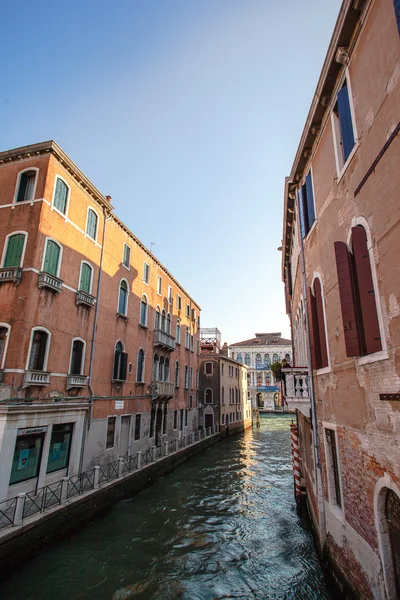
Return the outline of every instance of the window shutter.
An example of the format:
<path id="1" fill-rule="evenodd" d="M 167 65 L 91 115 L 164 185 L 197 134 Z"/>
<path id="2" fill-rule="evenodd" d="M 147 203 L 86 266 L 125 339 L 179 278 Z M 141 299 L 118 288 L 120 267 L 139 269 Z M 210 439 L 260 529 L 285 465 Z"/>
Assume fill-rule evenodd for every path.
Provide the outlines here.
<path id="1" fill-rule="evenodd" d="M 4 263 L 4 267 L 17 267 L 21 266 L 21 260 L 25 236 L 22 234 L 16 234 L 8 238 L 8 244 L 5 258 Z"/>
<path id="2" fill-rule="evenodd" d="M 319 337 L 317 312 L 316 299 L 312 293 L 310 288 L 308 288 L 308 311 L 309 329 L 310 339 L 311 353 L 312 365 L 313 369 L 317 369 L 321 368 L 321 357 Z"/>
<path id="3" fill-rule="evenodd" d="M 346 83 L 338 93 L 338 105 L 339 119 L 342 139 L 343 147 L 344 161 L 346 161 L 355 143 L 353 129 L 347 84 Z"/>
<path id="4" fill-rule="evenodd" d="M 44 271 L 52 275 L 57 276 L 57 272 L 58 264 L 60 249 L 58 245 L 54 242 L 52 240 L 48 240 L 47 242 L 45 260 L 44 267 Z"/>
<path id="5" fill-rule="evenodd" d="M 92 270 L 90 266 L 83 262 L 82 267 L 81 273 L 80 290 L 81 290 L 89 294 L 90 292 L 91 274 Z"/>
<path id="6" fill-rule="evenodd" d="M 344 333 L 346 351 L 347 357 L 361 356 L 361 343 L 360 339 L 361 335 L 355 292 L 349 253 L 345 242 L 334 242 L 337 271 Z"/>
<path id="7" fill-rule="evenodd" d="M 352 227 L 352 238 L 353 252 L 355 264 L 361 311 L 365 340 L 365 349 L 367 354 L 369 354 L 382 350 L 381 340 L 376 305 L 376 301 L 372 277 L 371 267 L 367 243 L 367 238 L 365 229 L 361 226 Z"/>
<path id="8" fill-rule="evenodd" d="M 115 380 L 119 379 L 119 368 L 121 352 L 119 349 L 116 349 L 114 353 L 114 358 L 113 375 L 113 379 Z"/>
<path id="9" fill-rule="evenodd" d="M 303 191 L 302 187 L 300 187 L 297 192 L 298 196 L 299 204 L 300 229 L 302 238 L 304 238 L 307 234 L 309 229 L 308 224 L 308 219 L 306 203 L 306 199 L 304 198 Z"/>
<path id="10" fill-rule="evenodd" d="M 317 316 L 318 328 L 319 343 L 320 349 L 320 357 L 321 361 L 320 368 L 327 367 L 328 365 L 328 361 L 326 339 L 326 334 L 323 309 L 322 293 L 320 281 L 317 277 L 314 282 L 315 298 L 316 312 Z"/>
<path id="11" fill-rule="evenodd" d="M 67 194 L 68 188 L 62 180 L 57 178 L 55 194 L 54 201 L 54 206 L 64 214 L 65 214 L 66 210 L 67 198 Z"/>
<path id="12" fill-rule="evenodd" d="M 312 181 L 311 171 L 307 174 L 305 186 L 307 202 L 308 225 L 310 229 L 315 220 L 315 214 L 314 199 Z"/>
<path id="13" fill-rule="evenodd" d="M 121 355 L 120 370 L 119 379 L 125 382 L 127 373 L 127 368 L 128 354 L 122 351 Z"/>

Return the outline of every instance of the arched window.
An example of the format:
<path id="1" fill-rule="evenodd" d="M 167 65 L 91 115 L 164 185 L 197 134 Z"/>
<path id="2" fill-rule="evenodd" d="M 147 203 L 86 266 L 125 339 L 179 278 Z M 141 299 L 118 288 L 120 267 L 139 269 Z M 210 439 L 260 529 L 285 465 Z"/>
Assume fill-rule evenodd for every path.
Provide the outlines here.
<path id="1" fill-rule="evenodd" d="M 45 329 L 36 329 L 32 332 L 30 352 L 27 369 L 37 371 L 45 371 L 47 367 L 47 359 L 49 348 L 49 343 L 50 335 Z"/>
<path id="2" fill-rule="evenodd" d="M 166 330 L 166 312 L 163 308 L 161 315 L 161 329 L 164 333 Z"/>
<path id="3" fill-rule="evenodd" d="M 212 389 L 208 388 L 207 388 L 204 393 L 204 397 L 206 405 L 207 404 L 212 404 L 213 400 L 213 393 Z"/>
<path id="4" fill-rule="evenodd" d="M 93 269 L 87 262 L 81 262 L 81 270 L 79 286 L 79 290 L 80 290 L 88 294 L 91 294 L 92 285 Z"/>
<path id="5" fill-rule="evenodd" d="M 126 316 L 127 314 L 128 302 L 128 285 L 125 279 L 122 279 L 120 283 L 119 289 L 118 306 L 118 313 L 121 315 Z"/>
<path id="6" fill-rule="evenodd" d="M 144 382 L 144 370 L 145 354 L 143 349 L 142 348 L 138 350 L 137 363 L 137 374 L 136 381 L 139 382 Z"/>
<path id="7" fill-rule="evenodd" d="M 140 325 L 145 326 L 147 326 L 147 322 L 148 308 L 147 299 L 145 295 L 142 295 L 140 309 Z"/>
<path id="8" fill-rule="evenodd" d="M 179 344 L 180 344 L 181 339 L 180 341 L 181 330 L 180 321 L 181 320 L 177 319 L 176 328 L 176 343 Z"/>
<path id="9" fill-rule="evenodd" d="M 273 363 L 278 362 L 279 362 L 279 359 L 278 354 L 274 353 L 273 356 Z"/>
<path id="10" fill-rule="evenodd" d="M 116 344 L 114 354 L 113 379 L 113 380 L 118 381 L 126 381 L 127 363 L 127 359 L 128 355 L 124 351 L 124 347 L 121 341 L 118 341 Z"/>
<path id="11" fill-rule="evenodd" d="M 53 200 L 53 206 L 64 215 L 66 214 L 68 198 L 69 189 L 65 182 L 59 177 L 56 177 L 56 182 Z"/>
<path id="12" fill-rule="evenodd" d="M 190 338 L 189 329 L 190 328 L 186 327 L 185 332 L 185 348 L 189 349 L 190 345 Z"/>
<path id="13" fill-rule="evenodd" d="M 164 368 L 164 381 L 169 382 L 170 368 L 169 360 L 170 359 L 166 358 Z"/>
<path id="14" fill-rule="evenodd" d="M 156 307 L 155 318 L 155 330 L 159 330 L 160 328 L 161 322 L 161 318 L 160 307 L 158 306 Z"/>
<path id="15" fill-rule="evenodd" d="M 10 235 L 6 239 L 6 246 L 2 265 L 4 268 L 15 267 L 22 267 L 26 236 L 27 234 L 21 232 Z"/>
<path id="16" fill-rule="evenodd" d="M 243 354 L 239 354 L 238 353 L 237 358 L 236 360 L 241 363 L 243 362 L 242 355 Z"/>
<path id="17" fill-rule="evenodd" d="M 264 363 L 268 368 L 270 365 L 270 356 L 267 352 L 265 355 L 264 353 Z"/>
<path id="18" fill-rule="evenodd" d="M 56 241 L 51 239 L 47 239 L 46 243 L 45 252 L 42 269 L 45 272 L 58 278 L 61 264 L 61 246 Z"/>
<path id="19" fill-rule="evenodd" d="M 73 375 L 83 375 L 84 365 L 85 343 L 79 339 L 75 339 L 72 343 L 69 373 Z"/>
<path id="20" fill-rule="evenodd" d="M 158 354 L 155 354 L 153 358 L 153 380 L 157 381 L 158 380 L 159 372 L 159 358 Z"/>
<path id="21" fill-rule="evenodd" d="M 160 357 L 159 366 L 159 371 L 158 380 L 160 381 L 164 381 L 164 357 L 162 356 Z"/>
<path id="22" fill-rule="evenodd" d="M 179 363 L 180 362 L 176 361 L 175 366 L 175 387 L 179 387 Z"/>
<path id="23" fill-rule="evenodd" d="M 16 194 L 15 199 L 16 202 L 29 201 L 34 199 L 36 183 L 36 178 L 38 173 L 38 169 L 29 169 L 19 173 L 18 177 Z"/>
<path id="24" fill-rule="evenodd" d="M 262 386 L 262 375 L 263 374 L 259 373 L 257 375 L 257 386 Z"/>
<path id="25" fill-rule="evenodd" d="M 0 369 L 4 368 L 5 361 L 7 349 L 11 327 L 8 325 L 4 324 L 0 324 Z"/>
<path id="26" fill-rule="evenodd" d="M 257 366 L 261 365 L 262 362 L 262 358 L 260 353 L 257 353 L 256 356 L 256 364 Z"/>
<path id="27" fill-rule="evenodd" d="M 250 366 L 251 362 L 251 358 L 249 353 L 246 353 L 245 356 L 245 364 L 248 366 Z"/>
<path id="28" fill-rule="evenodd" d="M 286 361 L 289 363 L 290 363 L 291 359 L 291 357 L 289 353 L 286 353 L 285 356 Z"/>
<path id="29" fill-rule="evenodd" d="M 186 390 L 188 387 L 188 378 L 189 376 L 188 365 L 185 365 L 184 374 L 184 386 Z"/>
<path id="30" fill-rule="evenodd" d="M 96 213 L 93 209 L 89 208 L 88 210 L 87 217 L 86 232 L 87 236 L 96 241 L 98 224 L 98 217 Z"/>
<path id="31" fill-rule="evenodd" d="M 169 312 L 167 315 L 166 328 L 166 330 L 167 334 L 171 335 L 171 316 Z"/>

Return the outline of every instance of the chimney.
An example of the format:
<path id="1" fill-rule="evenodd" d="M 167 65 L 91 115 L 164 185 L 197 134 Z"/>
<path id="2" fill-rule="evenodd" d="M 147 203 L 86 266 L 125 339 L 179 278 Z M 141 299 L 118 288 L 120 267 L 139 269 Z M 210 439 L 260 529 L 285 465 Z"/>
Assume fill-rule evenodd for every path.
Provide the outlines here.
<path id="1" fill-rule="evenodd" d="M 226 342 L 225 342 L 220 350 L 220 354 L 224 355 L 224 356 L 228 357 L 228 346 Z"/>

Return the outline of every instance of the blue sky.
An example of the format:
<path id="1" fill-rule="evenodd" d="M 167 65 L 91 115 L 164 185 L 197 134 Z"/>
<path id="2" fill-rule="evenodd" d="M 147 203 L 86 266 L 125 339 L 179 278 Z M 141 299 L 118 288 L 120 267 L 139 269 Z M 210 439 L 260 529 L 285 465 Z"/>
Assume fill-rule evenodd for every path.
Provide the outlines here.
<path id="1" fill-rule="evenodd" d="M 202 306 L 202 326 L 218 327 L 228 344 L 251 337 L 257 331 L 280 331 L 289 336 L 280 269 L 284 177 L 289 173 L 340 6 L 340 0 L 285 0 L 145 0 L 30 1 L 8 3 L 2 18 L 0 81 L 0 150 L 4 150 L 53 138 L 103 193 L 112 195 L 115 211 L 147 247 L 154 241 L 154 253 Z"/>

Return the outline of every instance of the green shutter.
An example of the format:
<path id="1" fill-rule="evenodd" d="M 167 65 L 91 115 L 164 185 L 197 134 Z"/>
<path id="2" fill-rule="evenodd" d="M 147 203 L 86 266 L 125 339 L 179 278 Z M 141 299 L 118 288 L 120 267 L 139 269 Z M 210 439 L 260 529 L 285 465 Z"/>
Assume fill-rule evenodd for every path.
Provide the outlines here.
<path id="1" fill-rule="evenodd" d="M 59 246 L 54 242 L 52 240 L 48 240 L 47 242 L 45 260 L 44 267 L 44 271 L 52 275 L 57 276 L 57 271 L 59 258 L 60 250 Z"/>
<path id="2" fill-rule="evenodd" d="M 90 292 L 91 276 L 92 270 L 90 266 L 85 263 L 82 264 L 81 274 L 80 285 L 79 289 L 89 294 Z"/>
<path id="3" fill-rule="evenodd" d="M 61 179 L 57 179 L 54 200 L 54 205 L 61 213 L 65 214 L 66 210 L 68 189 L 65 183 Z"/>
<path id="4" fill-rule="evenodd" d="M 21 266 L 21 260 L 24 242 L 25 234 L 16 234 L 8 237 L 8 244 L 5 258 L 3 267 L 17 267 Z"/>

